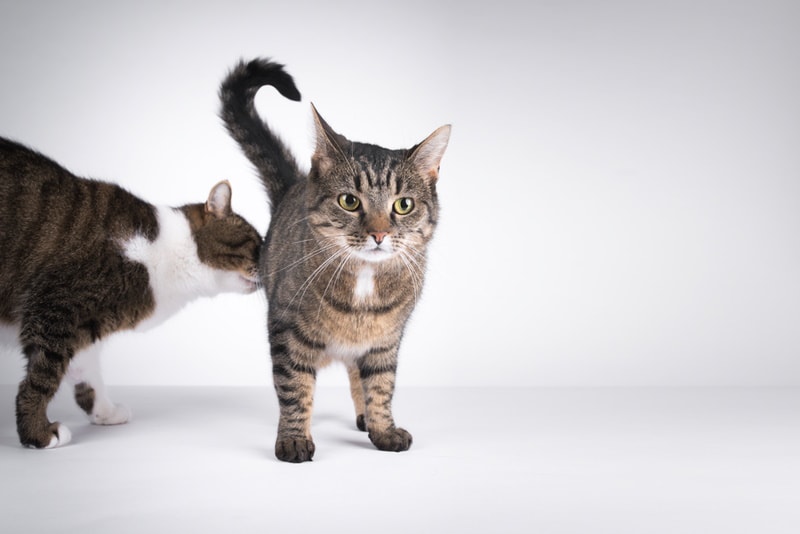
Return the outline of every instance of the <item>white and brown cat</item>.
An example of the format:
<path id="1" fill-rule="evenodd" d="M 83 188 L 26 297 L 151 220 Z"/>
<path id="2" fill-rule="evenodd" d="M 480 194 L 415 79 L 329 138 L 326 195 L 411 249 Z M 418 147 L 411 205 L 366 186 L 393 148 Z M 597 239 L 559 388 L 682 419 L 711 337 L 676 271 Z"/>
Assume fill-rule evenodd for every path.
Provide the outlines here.
<path id="1" fill-rule="evenodd" d="M 99 342 L 112 333 L 126 329 L 147 329 L 160 323 L 198 296 L 211 296 L 226 291 L 249 293 L 257 288 L 257 262 L 261 239 L 257 231 L 231 208 L 231 186 L 225 181 L 213 187 L 205 203 L 189 204 L 176 208 L 155 206 L 110 183 L 77 177 L 50 159 L 18 143 L 0 137 L 0 322 L 16 325 L 27 366 L 16 400 L 16 424 L 21 444 L 36 448 L 50 448 L 66 444 L 72 436 L 65 425 L 47 420 L 47 406 L 65 377 L 75 384 L 75 400 L 95 424 L 118 424 L 127 422 L 131 411 L 108 398 L 99 367 Z"/>

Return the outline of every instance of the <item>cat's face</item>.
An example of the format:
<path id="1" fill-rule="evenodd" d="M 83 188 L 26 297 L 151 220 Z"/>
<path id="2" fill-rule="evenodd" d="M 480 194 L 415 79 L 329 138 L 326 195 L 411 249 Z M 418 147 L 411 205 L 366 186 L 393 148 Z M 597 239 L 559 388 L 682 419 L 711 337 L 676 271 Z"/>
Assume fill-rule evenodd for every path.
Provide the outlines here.
<path id="1" fill-rule="evenodd" d="M 333 131 L 317 114 L 318 144 L 312 165 L 308 200 L 310 225 L 318 233 L 323 246 L 337 247 L 342 253 L 366 262 L 377 263 L 393 260 L 415 265 L 433 234 L 438 217 L 438 204 L 436 190 L 439 162 L 446 146 L 449 135 L 449 126 L 442 127 L 420 144 L 410 150 L 389 150 L 373 145 L 351 142 Z"/>
<path id="2" fill-rule="evenodd" d="M 399 256 L 412 256 L 421 251 L 433 234 L 438 214 L 435 186 L 415 175 L 412 169 L 402 164 L 402 156 L 385 150 L 380 161 L 366 157 L 350 160 L 347 164 L 335 166 L 317 180 L 309 190 L 313 198 L 308 199 L 314 208 L 309 214 L 309 222 L 322 238 L 323 243 L 336 245 L 362 260 L 369 262 L 381 262 Z"/>
<path id="3" fill-rule="evenodd" d="M 255 290 L 259 281 L 258 270 L 258 258 L 262 240 L 257 230 L 242 217 L 231 210 L 231 189 L 228 182 L 221 182 L 213 188 L 205 205 L 189 205 L 182 208 L 189 219 L 197 249 L 198 259 L 215 271 L 215 287 L 222 291 L 248 293 Z"/>

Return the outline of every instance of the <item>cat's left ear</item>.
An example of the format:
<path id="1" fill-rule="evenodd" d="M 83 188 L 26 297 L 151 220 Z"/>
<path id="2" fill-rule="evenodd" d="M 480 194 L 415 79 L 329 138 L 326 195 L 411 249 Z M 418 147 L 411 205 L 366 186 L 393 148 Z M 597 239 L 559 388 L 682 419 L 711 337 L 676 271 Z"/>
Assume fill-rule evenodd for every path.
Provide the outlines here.
<path id="1" fill-rule="evenodd" d="M 435 131 L 422 142 L 413 148 L 412 148 L 406 160 L 412 163 L 420 175 L 425 177 L 435 183 L 438 178 L 440 163 L 448 143 L 451 129 L 451 125 L 446 125 L 439 128 Z"/>
<path id="2" fill-rule="evenodd" d="M 217 218 L 222 218 L 228 216 L 232 213 L 231 202 L 232 190 L 229 182 L 226 180 L 220 182 L 213 187 L 205 204 L 205 212 L 212 215 Z"/>

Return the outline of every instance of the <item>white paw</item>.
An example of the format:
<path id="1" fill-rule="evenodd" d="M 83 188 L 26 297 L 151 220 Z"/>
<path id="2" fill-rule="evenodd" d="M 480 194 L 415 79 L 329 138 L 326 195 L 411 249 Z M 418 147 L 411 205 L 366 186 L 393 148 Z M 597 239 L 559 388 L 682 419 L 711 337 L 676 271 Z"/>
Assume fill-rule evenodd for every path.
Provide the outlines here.
<path id="1" fill-rule="evenodd" d="M 64 425 L 59 423 L 56 433 L 52 437 L 50 442 L 45 448 L 49 449 L 59 447 L 65 445 L 71 441 L 71 433 L 69 429 Z"/>
<path id="2" fill-rule="evenodd" d="M 110 404 L 109 405 L 101 408 L 97 408 L 90 417 L 92 424 L 101 425 L 116 425 L 128 423 L 132 417 L 132 412 L 125 404 Z"/>

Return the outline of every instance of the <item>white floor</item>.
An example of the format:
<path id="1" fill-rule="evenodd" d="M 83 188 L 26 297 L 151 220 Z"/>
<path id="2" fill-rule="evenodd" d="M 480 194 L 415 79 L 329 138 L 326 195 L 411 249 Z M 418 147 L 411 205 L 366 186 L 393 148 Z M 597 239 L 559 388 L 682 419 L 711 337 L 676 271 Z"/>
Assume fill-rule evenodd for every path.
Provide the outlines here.
<path id="1" fill-rule="evenodd" d="M 14 388 L 0 386 L 0 533 L 144 533 L 179 532 L 472 533 L 800 533 L 800 389 L 745 389 L 401 389 L 395 399 L 397 421 L 415 435 L 412 450 L 401 454 L 378 452 L 355 427 L 346 390 L 333 388 L 318 390 L 314 426 L 317 451 L 314 462 L 294 466 L 276 461 L 272 452 L 278 406 L 269 389 L 233 388 L 114 388 L 111 394 L 134 409 L 134 421 L 121 427 L 91 427 L 67 395 L 58 396 L 50 415 L 70 426 L 74 441 L 62 449 L 43 451 L 21 449 L 16 440 L 13 412 Z"/>

